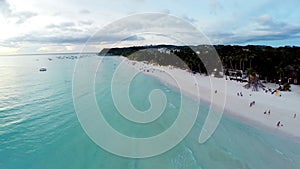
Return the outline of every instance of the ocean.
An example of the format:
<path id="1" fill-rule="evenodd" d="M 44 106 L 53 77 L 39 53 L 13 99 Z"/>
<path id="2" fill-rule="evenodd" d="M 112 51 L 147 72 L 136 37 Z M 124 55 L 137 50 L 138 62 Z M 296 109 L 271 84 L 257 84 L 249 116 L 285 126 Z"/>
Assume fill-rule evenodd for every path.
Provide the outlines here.
<path id="1" fill-rule="evenodd" d="M 97 169 L 151 169 L 155 168 L 164 169 L 279 169 L 287 168 L 292 169 L 300 168 L 300 144 L 283 136 L 273 134 L 265 130 L 251 126 L 225 114 L 215 132 L 209 140 L 203 144 L 198 144 L 198 137 L 209 108 L 201 104 L 198 116 L 195 124 L 189 133 L 180 143 L 170 150 L 159 155 L 147 158 L 131 158 L 119 156 L 109 152 L 99 146 L 86 134 L 77 117 L 73 103 L 72 86 L 73 74 L 78 56 L 73 54 L 45 55 L 0 56 L 0 169 L 7 169 Z M 130 86 L 130 98 L 132 103 L 137 109 L 144 111 L 148 109 L 150 104 L 147 100 L 149 93 L 154 89 L 160 89 L 164 92 L 168 100 L 164 114 L 154 122 L 149 124 L 138 124 L 125 119 L 114 106 L 110 91 L 110 81 L 114 72 L 121 60 L 116 57 L 104 57 L 99 72 L 95 76 L 95 98 L 105 118 L 114 129 L 127 136 L 141 138 L 157 135 L 170 127 L 178 115 L 180 94 L 154 78 L 140 73 Z M 42 67 L 48 68 L 45 72 L 38 71 Z M 86 54 L 87 57 L 99 57 L 92 54 Z M 109 139 L 105 135 L 102 139 Z"/>

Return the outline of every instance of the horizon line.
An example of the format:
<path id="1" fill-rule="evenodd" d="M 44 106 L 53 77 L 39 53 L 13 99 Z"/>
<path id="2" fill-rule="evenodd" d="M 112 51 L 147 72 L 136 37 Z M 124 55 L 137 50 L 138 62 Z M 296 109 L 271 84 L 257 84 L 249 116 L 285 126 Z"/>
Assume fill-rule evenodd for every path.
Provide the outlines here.
<path id="1" fill-rule="evenodd" d="M 55 55 L 70 54 L 96 54 L 99 52 L 52 52 L 54 53 L 49 52 L 47 53 L 23 53 L 7 54 L 0 54 L 0 56 L 21 56 L 36 55 Z"/>

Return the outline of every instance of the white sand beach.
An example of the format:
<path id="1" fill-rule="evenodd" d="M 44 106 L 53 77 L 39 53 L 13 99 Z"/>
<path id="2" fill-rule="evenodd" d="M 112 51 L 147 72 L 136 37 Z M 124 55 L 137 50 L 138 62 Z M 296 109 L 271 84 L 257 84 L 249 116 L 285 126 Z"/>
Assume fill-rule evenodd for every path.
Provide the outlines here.
<path id="1" fill-rule="evenodd" d="M 224 107 L 224 113 L 239 119 L 242 121 L 255 127 L 266 129 L 276 134 L 280 134 L 294 139 L 300 142 L 300 102 L 299 104 L 300 96 L 300 86 L 292 85 L 292 92 L 280 92 L 280 96 L 276 96 L 270 92 L 267 93 L 261 89 L 257 92 L 254 92 L 250 89 L 245 89 L 243 86 L 247 83 L 244 83 L 197 74 L 193 74 L 181 69 L 175 68 L 156 66 L 140 62 L 132 61 L 122 57 L 127 64 L 134 68 L 157 78 L 167 85 L 173 87 L 179 85 L 183 93 L 191 98 L 199 100 L 201 103 L 210 104 L 211 97 L 214 96 L 215 98 L 212 104 L 220 108 Z M 267 83 L 265 86 L 269 88 L 274 89 L 279 86 L 275 84 Z M 200 97 L 197 97 L 197 86 L 199 90 Z M 252 101 L 255 101 L 255 105 L 249 106 Z M 224 90 L 224 81 L 226 81 L 226 90 Z M 222 98 L 226 97 L 225 106 Z M 279 127 L 277 125 L 280 120 Z M 177 84 L 174 80 L 177 79 Z"/>

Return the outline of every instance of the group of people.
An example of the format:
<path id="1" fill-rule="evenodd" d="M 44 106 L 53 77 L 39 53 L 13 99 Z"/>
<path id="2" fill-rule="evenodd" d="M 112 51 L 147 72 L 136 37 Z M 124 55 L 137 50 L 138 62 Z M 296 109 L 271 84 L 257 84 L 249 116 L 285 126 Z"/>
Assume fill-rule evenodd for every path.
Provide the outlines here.
<path id="1" fill-rule="evenodd" d="M 262 114 L 268 115 L 272 114 L 271 113 L 270 109 L 263 112 L 265 113 Z M 277 123 L 277 127 L 283 126 L 284 125 L 280 122 L 282 121 L 278 121 Z M 250 103 L 250 107 L 252 107 L 255 103 L 255 101 L 253 101 Z M 296 118 L 296 114 L 294 114 L 294 118 Z"/>
<path id="2" fill-rule="evenodd" d="M 282 127 L 283 125 L 281 121 L 278 121 L 276 125 L 278 127 Z M 265 116 L 266 115 L 270 115 L 271 113 L 270 109 L 267 111 L 268 110 L 264 111 Z"/>
<path id="3" fill-rule="evenodd" d="M 237 92 L 237 96 L 239 96 L 243 97 L 243 93 L 241 92 Z"/>
<path id="4" fill-rule="evenodd" d="M 281 121 L 278 121 L 276 125 L 278 127 L 282 127 L 283 125 Z M 298 114 L 294 113 L 293 118 L 295 119 L 297 115 Z"/>
<path id="5" fill-rule="evenodd" d="M 264 111 L 264 114 L 270 115 L 271 111 L 270 113 L 270 110 L 266 111 Z"/>
<path id="6" fill-rule="evenodd" d="M 269 93 L 272 94 L 276 93 L 276 90 L 273 90 L 269 88 L 265 88 L 263 89 L 265 93 Z M 264 111 L 263 114 L 266 115 L 271 115 L 271 113 L 270 109 L 268 109 Z M 278 121 L 276 124 L 277 127 L 282 127 L 283 125 L 282 121 Z M 239 97 L 243 97 L 243 93 L 241 92 L 237 92 L 237 96 Z M 254 106 L 255 105 L 255 101 L 251 101 L 250 103 L 250 107 Z M 296 114 L 295 112 L 293 115 L 294 120 L 295 119 L 297 115 Z M 251 94 L 250 95 L 251 97 Z"/>
<path id="7" fill-rule="evenodd" d="M 281 121 L 278 121 L 276 125 L 278 126 L 276 127 L 282 127 L 283 125 Z M 293 118 L 295 119 L 297 115 L 298 114 L 294 113 Z"/>
<path id="8" fill-rule="evenodd" d="M 266 93 L 270 93 L 272 95 L 276 93 L 277 91 L 277 89 L 265 88 L 263 88 L 263 91 Z M 281 97 L 281 94 L 277 95 Z"/>

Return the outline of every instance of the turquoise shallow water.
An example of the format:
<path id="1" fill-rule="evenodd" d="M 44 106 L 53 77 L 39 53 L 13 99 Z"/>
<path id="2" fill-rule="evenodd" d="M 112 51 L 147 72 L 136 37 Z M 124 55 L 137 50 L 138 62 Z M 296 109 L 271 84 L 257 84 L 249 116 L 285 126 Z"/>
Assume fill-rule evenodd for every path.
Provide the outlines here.
<path id="1" fill-rule="evenodd" d="M 19 169 L 27 168 L 38 169 L 42 168 L 57 169 L 63 168 L 78 169 L 84 168 L 91 169 L 95 168 L 108 169 L 158 168 L 169 169 L 261 169 L 269 168 L 276 169 L 288 168 L 293 169 L 300 168 L 300 144 L 286 138 L 268 133 L 245 124 L 225 115 L 213 136 L 204 144 L 198 144 L 198 137 L 208 110 L 207 106 L 201 105 L 196 123 L 186 138 L 174 148 L 167 152 L 155 157 L 140 159 L 125 158 L 114 155 L 97 146 L 85 133 L 78 121 L 74 108 L 72 97 L 72 76 L 76 60 L 68 59 L 57 59 L 55 55 L 45 55 L 41 56 L 18 56 L 0 57 L 0 169 Z M 134 106 L 141 110 L 146 110 L 150 105 L 146 100 L 150 91 L 157 88 L 164 91 L 168 99 L 166 110 L 162 117 L 153 123 L 146 125 L 132 123 L 122 117 L 117 111 L 113 105 L 109 90 L 109 80 L 119 60 L 113 57 L 106 57 L 96 77 L 96 99 L 105 117 L 112 127 L 124 134 L 135 137 L 147 137 L 155 135 L 170 127 L 178 114 L 179 94 L 153 78 L 142 74 L 138 75 L 130 86 L 131 100 Z M 47 72 L 39 72 L 39 67 L 47 67 Z M 48 58 L 52 58 L 51 62 Z"/>

